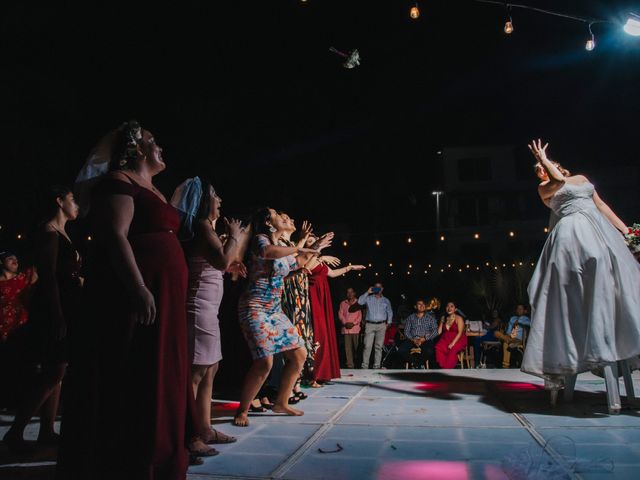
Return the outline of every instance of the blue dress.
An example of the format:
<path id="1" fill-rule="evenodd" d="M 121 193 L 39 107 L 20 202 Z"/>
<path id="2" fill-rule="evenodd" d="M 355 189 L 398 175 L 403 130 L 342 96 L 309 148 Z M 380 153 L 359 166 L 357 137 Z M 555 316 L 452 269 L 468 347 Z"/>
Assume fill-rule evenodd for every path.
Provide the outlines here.
<path id="1" fill-rule="evenodd" d="M 287 350 L 291 350 L 304 346 L 304 341 L 300 336 L 296 328 L 282 310 L 282 296 L 284 285 L 284 277 L 297 266 L 295 256 L 289 256 L 274 260 L 262 258 L 262 252 L 271 243 L 267 236 L 261 234 L 256 236 L 252 247 L 248 286 L 239 301 L 239 319 L 241 328 L 251 352 L 253 359 L 265 358 Z"/>

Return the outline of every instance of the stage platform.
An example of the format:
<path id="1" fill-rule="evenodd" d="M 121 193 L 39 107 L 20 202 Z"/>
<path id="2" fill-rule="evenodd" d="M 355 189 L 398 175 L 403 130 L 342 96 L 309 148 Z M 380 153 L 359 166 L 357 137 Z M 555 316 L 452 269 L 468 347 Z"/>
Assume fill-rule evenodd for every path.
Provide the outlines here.
<path id="1" fill-rule="evenodd" d="M 640 409 L 629 407 L 624 399 L 621 415 L 608 416 L 603 379 L 590 374 L 579 375 L 574 402 L 551 407 L 540 380 L 516 370 L 483 369 L 472 370 L 343 370 L 343 378 L 320 389 L 306 389 L 309 398 L 297 405 L 306 412 L 303 417 L 287 417 L 269 413 L 251 415 L 251 426 L 244 428 L 232 426 L 230 421 L 236 406 L 235 402 L 215 401 L 214 425 L 222 431 L 238 437 L 238 443 L 217 446 L 221 455 L 204 459 L 204 464 L 190 468 L 188 480 L 241 479 L 339 480 L 346 479 L 404 480 L 511 479 L 640 479 Z M 5 475 L 32 469 L 53 469 L 52 462 L 30 462 L 0 466 L 0 478 L 15 478 Z M 636 392 L 640 392 L 640 372 L 633 373 Z M 37 427 L 34 423 L 27 433 L 35 437 Z M 0 435 L 7 429 L 2 425 Z"/>

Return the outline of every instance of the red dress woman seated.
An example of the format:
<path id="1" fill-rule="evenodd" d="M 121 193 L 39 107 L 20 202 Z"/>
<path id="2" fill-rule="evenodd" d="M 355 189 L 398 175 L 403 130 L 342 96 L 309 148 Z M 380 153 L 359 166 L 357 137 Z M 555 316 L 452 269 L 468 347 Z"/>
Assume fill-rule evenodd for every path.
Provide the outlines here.
<path id="1" fill-rule="evenodd" d="M 444 369 L 452 369 L 456 366 L 458 353 L 466 348 L 467 344 L 467 338 L 464 329 L 464 322 L 461 316 L 456 313 L 456 307 L 453 302 L 449 302 L 446 307 L 447 316 L 441 319 L 438 328 L 438 332 L 441 336 L 435 348 L 437 363 Z"/>

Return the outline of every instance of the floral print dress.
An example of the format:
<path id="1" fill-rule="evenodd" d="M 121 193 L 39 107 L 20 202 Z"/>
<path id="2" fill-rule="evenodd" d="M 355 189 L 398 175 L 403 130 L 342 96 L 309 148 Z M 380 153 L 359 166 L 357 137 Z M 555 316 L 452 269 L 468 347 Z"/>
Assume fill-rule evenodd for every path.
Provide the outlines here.
<path id="1" fill-rule="evenodd" d="M 311 307 L 309 301 L 309 271 L 303 268 L 290 273 L 284 280 L 283 300 L 283 310 L 288 317 L 298 330 L 298 334 L 302 337 L 307 351 L 306 368 L 312 369 L 316 348 L 311 316 Z M 281 240 L 280 245 L 289 247 L 294 246 L 293 242 Z"/>
<path id="2" fill-rule="evenodd" d="M 252 247 L 248 286 L 239 301 L 239 319 L 241 328 L 252 355 L 253 359 L 265 358 L 287 350 L 291 350 L 304 346 L 304 341 L 300 336 L 296 327 L 283 312 L 282 305 L 282 299 L 284 284 L 284 277 L 297 266 L 295 256 L 289 256 L 274 260 L 262 258 L 263 251 L 271 242 L 266 235 L 258 234 L 255 239 Z"/>

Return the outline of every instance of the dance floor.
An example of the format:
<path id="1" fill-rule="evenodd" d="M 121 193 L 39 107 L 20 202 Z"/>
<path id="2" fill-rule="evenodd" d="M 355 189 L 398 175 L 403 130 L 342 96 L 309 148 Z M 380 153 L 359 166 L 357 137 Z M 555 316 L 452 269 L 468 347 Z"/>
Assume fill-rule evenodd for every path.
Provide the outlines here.
<path id="1" fill-rule="evenodd" d="M 383 480 L 532 479 L 636 479 L 640 477 L 640 409 L 631 409 L 624 401 L 621 414 L 613 417 L 607 414 L 603 380 L 590 374 L 579 376 L 574 402 L 551 408 L 548 394 L 537 379 L 515 370 L 438 370 L 377 371 L 343 370 L 343 379 L 319 389 L 306 389 L 310 397 L 299 404 L 305 411 L 304 417 L 285 417 L 269 413 L 252 415 L 249 428 L 233 427 L 229 422 L 236 406 L 234 402 L 215 401 L 214 422 L 219 429 L 238 438 L 238 443 L 216 446 L 222 454 L 204 459 L 204 465 L 189 468 L 189 480 L 235 479 L 366 479 Z M 0 478 L 49 478 L 53 468 L 51 458 L 35 458 L 26 463 L 12 461 L 3 447 Z M 640 392 L 640 372 L 634 372 L 635 391 Z M 27 433 L 33 437 L 38 427 L 34 423 Z M 6 415 L 0 427 L 0 435 L 6 430 Z"/>

